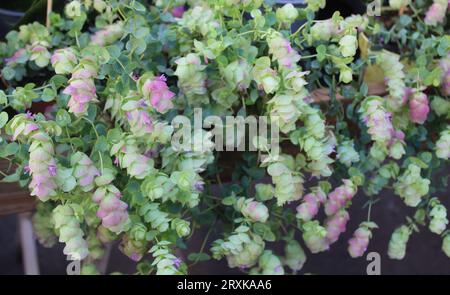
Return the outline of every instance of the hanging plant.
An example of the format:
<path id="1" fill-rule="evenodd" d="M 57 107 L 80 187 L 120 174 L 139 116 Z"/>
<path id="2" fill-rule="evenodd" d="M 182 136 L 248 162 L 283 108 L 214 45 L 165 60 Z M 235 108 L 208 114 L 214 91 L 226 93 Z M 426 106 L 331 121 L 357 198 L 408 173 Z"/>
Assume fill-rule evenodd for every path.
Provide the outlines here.
<path id="1" fill-rule="evenodd" d="M 448 34 L 447 1 L 389 1 L 390 6 L 381 8 L 381 17 L 362 15 L 343 16 L 337 11 L 328 20 L 314 18 L 327 2 L 323 0 L 308 0 L 304 7 L 273 5 L 271 1 L 254 0 L 242 1 L 156 1 L 153 5 L 143 1 L 74 1 L 68 2 L 61 13 L 51 12 L 48 16 L 49 27 L 37 22 L 21 25 L 18 30 L 9 32 L 0 46 L 2 89 L 0 93 L 0 156 L 14 164 L 15 170 L 3 175 L 3 182 L 17 182 L 27 187 L 38 202 L 34 223 L 37 236 L 44 245 L 51 246 L 57 241 L 65 243 L 64 253 L 71 259 L 83 261 L 82 274 L 98 273 L 95 264 L 104 254 L 105 245 L 118 239 L 120 250 L 134 261 L 140 274 L 185 274 L 193 264 L 213 259 L 226 259 L 228 266 L 252 274 L 284 274 L 300 272 L 307 258 L 314 259 L 313 254 L 329 250 L 345 231 L 353 198 L 366 198 L 367 219 L 361 221 L 348 243 L 349 256 L 363 257 L 373 235 L 382 230 L 371 217 L 381 189 L 391 189 L 408 206 L 416 210 L 392 233 L 388 254 L 392 259 L 401 259 L 406 255 L 408 238 L 421 228 L 442 236 L 442 250 L 450 257 L 450 237 L 445 207 L 435 195 L 439 191 L 447 191 L 446 181 L 435 176 L 447 166 L 450 153 L 449 118 L 450 38 Z M 224 116 L 265 119 L 269 136 L 259 133 L 252 137 L 251 127 L 234 127 Z M 194 231 L 206 225 L 209 229 L 199 251 L 188 247 Z M 283 243 L 284 251 L 274 251 L 271 242 Z M 298 20 L 302 24 L 294 30 L 290 27 Z"/>

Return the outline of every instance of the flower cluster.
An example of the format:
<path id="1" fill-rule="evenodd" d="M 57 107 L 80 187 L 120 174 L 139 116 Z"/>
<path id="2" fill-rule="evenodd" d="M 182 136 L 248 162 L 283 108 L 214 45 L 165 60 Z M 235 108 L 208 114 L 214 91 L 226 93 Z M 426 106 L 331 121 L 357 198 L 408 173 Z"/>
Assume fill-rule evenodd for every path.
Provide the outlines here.
<path id="1" fill-rule="evenodd" d="M 119 248 L 121 252 L 134 261 L 140 261 L 143 257 L 145 253 L 148 249 L 146 247 L 146 239 L 145 234 L 146 236 L 147 229 L 145 225 L 141 223 L 134 223 L 129 232 L 123 235 L 121 243 Z"/>
<path id="2" fill-rule="evenodd" d="M 430 231 L 439 235 L 443 233 L 448 223 L 446 207 L 441 204 L 437 199 L 433 199 L 430 203 L 431 203 L 431 210 L 429 213 L 430 218 L 431 218 L 429 226 Z"/>
<path id="3" fill-rule="evenodd" d="M 400 227 L 396 228 L 392 235 L 391 236 L 388 247 L 388 256 L 392 259 L 402 260 L 404 257 L 406 253 L 406 249 L 407 243 L 412 232 L 410 228 L 409 227 L 405 225 L 401 225 Z"/>
<path id="4" fill-rule="evenodd" d="M 440 133 L 440 137 L 436 143 L 436 155 L 438 158 L 445 159 L 449 159 L 450 157 L 450 127 L 448 127 Z"/>
<path id="5" fill-rule="evenodd" d="M 348 247 L 348 251 L 351 257 L 354 258 L 361 257 L 366 252 L 369 242 L 369 241 L 372 236 L 372 229 L 377 227 L 375 223 L 369 222 L 363 222 L 353 234 L 353 236 L 348 242 L 349 246 Z"/>
<path id="6" fill-rule="evenodd" d="M 173 275 L 186 274 L 186 266 L 184 262 L 179 258 L 172 254 L 169 247 L 170 243 L 166 241 L 162 241 L 157 244 L 151 248 L 149 252 L 153 254 L 154 260 L 152 265 L 156 266 L 157 270 L 156 275 Z"/>
<path id="7" fill-rule="evenodd" d="M 410 0 L 389 0 L 389 5 L 391 8 L 399 10 L 400 9 L 409 5 L 410 4 Z"/>
<path id="8" fill-rule="evenodd" d="M 309 161 L 306 168 L 313 176 L 320 176 L 327 177 L 331 175 L 332 171 L 329 165 L 335 161 L 329 156 L 335 151 L 336 140 L 333 133 L 326 127 L 324 119 L 322 118 L 319 110 L 302 101 L 297 103 L 297 106 L 301 114 L 300 118 L 303 122 L 304 126 L 298 129 L 291 134 L 291 139 L 295 145 L 298 141 L 299 146 L 306 154 L 307 158 Z"/>
<path id="9" fill-rule="evenodd" d="M 301 114 L 295 104 L 295 102 L 303 98 L 299 95 L 294 93 L 286 92 L 288 93 L 279 94 L 275 95 L 267 104 L 272 108 L 270 114 L 271 118 L 278 118 L 278 122 L 280 130 L 285 133 L 295 130 L 295 125 Z"/>
<path id="10" fill-rule="evenodd" d="M 336 214 L 341 208 L 345 208 L 347 202 L 352 200 L 355 195 L 357 191 L 357 187 L 352 181 L 348 179 L 344 179 L 343 182 L 344 184 L 338 187 L 329 194 L 326 201 L 324 206 L 325 210 L 325 213 L 329 216 Z"/>
<path id="11" fill-rule="evenodd" d="M 267 168 L 268 173 L 272 178 L 272 180 L 275 186 L 274 194 L 277 200 L 277 204 L 280 206 L 288 202 L 298 200 L 302 197 L 303 191 L 303 179 L 300 174 L 294 171 L 293 162 L 293 158 L 287 155 L 279 156 L 280 160 L 269 164 Z"/>
<path id="12" fill-rule="evenodd" d="M 337 149 L 337 159 L 342 163 L 348 167 L 349 167 L 354 163 L 359 162 L 360 158 L 358 153 L 357 152 L 354 147 L 354 144 L 352 140 L 348 140 L 340 143 Z"/>
<path id="13" fill-rule="evenodd" d="M 254 275 L 284 275 L 284 270 L 280 259 L 269 250 L 267 250 L 263 252 L 258 261 L 258 266 L 254 268 L 251 269 L 249 274 Z"/>
<path id="14" fill-rule="evenodd" d="M 442 245 L 442 249 L 445 254 L 450 258 L 450 234 L 447 234 L 443 239 Z"/>
<path id="15" fill-rule="evenodd" d="M 328 244 L 330 245 L 336 242 L 339 238 L 340 234 L 346 231 L 346 225 L 350 218 L 348 212 L 343 209 L 341 209 L 333 215 L 327 218 L 325 222 L 325 224 L 326 236 Z"/>
<path id="16" fill-rule="evenodd" d="M 196 6 L 191 9 L 185 12 L 184 13 L 182 18 L 178 22 L 180 26 L 188 28 L 191 32 L 195 33 L 199 33 L 204 36 L 213 35 L 216 28 L 220 26 L 218 22 L 214 17 L 214 11 L 209 8 L 210 7 L 204 6 Z"/>
<path id="17" fill-rule="evenodd" d="M 302 243 L 313 253 L 326 251 L 343 236 L 350 218 L 360 217 L 350 207 L 358 190 L 369 220 L 361 223 L 348 241 L 348 253 L 355 258 L 364 256 L 376 225 L 369 217 L 379 216 L 378 193 L 392 190 L 417 212 L 394 232 L 388 248 L 388 255 L 396 260 L 404 257 L 409 236 L 423 226 L 442 237 L 442 250 L 450 257 L 447 209 L 441 195 L 444 178 L 436 180 L 450 157 L 450 99 L 450 60 L 446 19 L 448 4 L 445 0 L 426 1 L 390 0 L 383 19 L 366 14 L 344 17 L 337 11 L 328 19 L 320 19 L 326 0 L 307 0 L 305 6 L 275 5 L 274 1 L 252 0 L 208 0 L 136 1 L 70 0 L 62 14 L 56 9 L 48 15 L 49 28 L 38 23 L 23 25 L 16 31 L 11 31 L 0 45 L 1 90 L 0 95 L 0 129 L 0 156 L 12 164 L 0 177 L 2 182 L 16 182 L 28 188 L 39 201 L 33 221 L 39 240 L 49 247 L 58 239 L 67 244 L 64 252 L 74 259 L 83 259 L 82 274 L 100 274 L 95 264 L 105 253 L 105 243 L 116 244 L 121 252 L 137 263 L 138 274 L 187 274 L 187 268 L 180 253 L 198 227 L 211 227 L 200 251 L 187 257 L 193 264 L 210 258 L 226 259 L 229 266 L 251 274 L 280 274 L 301 272 L 307 258 Z M 209 235 L 222 237 L 211 244 Z M 40 102 L 45 102 L 45 112 L 40 113 Z M 10 119 L 11 108 L 19 114 Z M 239 127 L 228 121 L 231 115 Z M 252 126 L 255 115 L 258 127 Z M 238 125 L 243 116 L 245 126 Z"/>
<path id="18" fill-rule="evenodd" d="M 287 266 L 294 271 L 298 271 L 302 269 L 307 259 L 304 251 L 300 245 L 296 240 L 290 240 L 286 243 L 285 250 L 285 261 L 284 261 Z"/>
<path id="19" fill-rule="evenodd" d="M 174 74 L 178 77 L 178 86 L 182 92 L 189 100 L 193 104 L 200 104 L 208 102 L 206 83 L 206 74 L 203 70 L 207 67 L 201 64 L 200 58 L 197 54 L 190 53 L 185 57 L 179 58 L 174 62 L 178 65 Z"/>
<path id="20" fill-rule="evenodd" d="M 413 94 L 409 102 L 410 113 L 410 117 L 411 121 L 415 123 L 422 124 L 426 121 L 427 117 L 428 114 L 430 110 L 429 106 L 429 102 L 428 98 L 426 94 L 422 92 L 418 92 Z"/>
<path id="21" fill-rule="evenodd" d="M 277 61 L 280 69 L 282 70 L 284 69 L 291 70 L 295 68 L 296 64 L 300 59 L 300 55 L 292 47 L 289 40 L 285 39 L 281 33 L 274 31 L 269 34 L 267 38 L 267 42 L 269 47 L 269 52 L 272 56 L 272 59 Z"/>
<path id="22" fill-rule="evenodd" d="M 289 3 L 276 10 L 276 17 L 278 21 L 284 24 L 292 24 L 297 18 L 299 14 L 296 8 L 290 3 Z"/>
<path id="23" fill-rule="evenodd" d="M 70 161 L 73 168 L 73 175 L 77 180 L 78 184 L 82 190 L 86 192 L 91 191 L 94 187 L 94 181 L 95 177 L 100 175 L 100 173 L 90 158 L 85 154 L 81 152 L 75 152 L 71 157 Z"/>
<path id="24" fill-rule="evenodd" d="M 121 106 L 121 110 L 125 111 L 125 115 L 131 132 L 134 136 L 140 137 L 147 136 L 154 131 L 154 120 L 150 112 L 148 102 L 144 99 L 138 99 L 135 93 L 129 93 L 129 95 L 123 102 Z"/>
<path id="25" fill-rule="evenodd" d="M 76 52 L 73 48 L 69 47 L 68 48 L 64 48 L 55 50 L 53 53 L 51 57 L 51 63 L 54 69 L 56 74 L 71 74 L 78 62 L 78 60 Z"/>
<path id="26" fill-rule="evenodd" d="M 333 38 L 338 36 L 342 31 L 340 27 L 340 22 L 334 19 L 326 19 L 328 20 L 324 20 L 316 22 L 312 27 L 310 31 L 312 40 L 317 41 L 328 41 Z"/>
<path id="27" fill-rule="evenodd" d="M 400 56 L 390 52 L 386 51 L 381 51 L 376 54 L 376 63 L 382 70 L 384 74 L 386 84 L 390 95 L 390 99 L 388 101 L 388 105 L 389 109 L 395 112 L 399 110 L 406 102 L 405 98 L 405 94 L 406 88 L 405 81 L 404 65 L 400 61 Z"/>
<path id="28" fill-rule="evenodd" d="M 394 129 L 391 119 L 392 114 L 386 110 L 384 98 L 373 96 L 365 99 L 362 104 L 360 110 L 364 122 L 368 128 L 368 132 L 372 138 L 376 143 L 373 147 L 373 149 L 380 149 L 382 154 L 388 154 L 395 159 L 400 159 L 403 155 L 405 153 L 403 140 L 404 136 L 403 132 Z"/>
<path id="29" fill-rule="evenodd" d="M 95 182 L 98 187 L 93 194 L 93 201 L 99 205 L 99 208 L 97 212 L 97 216 L 102 219 L 102 225 L 111 231 L 117 233 L 127 230 L 130 224 L 130 220 L 127 211 L 128 205 L 119 199 L 123 196 L 118 189 L 110 182 L 113 180 L 114 176 L 111 171 L 105 169 L 100 176 L 96 177 Z"/>
<path id="30" fill-rule="evenodd" d="M 280 82 L 280 78 L 277 74 L 277 72 L 270 67 L 270 61 L 269 57 L 261 57 L 256 60 L 253 68 L 251 73 L 255 82 L 257 83 L 259 89 L 263 89 L 267 94 L 273 93 L 277 91 L 279 87 Z"/>
<path id="31" fill-rule="evenodd" d="M 440 67 L 442 71 L 442 77 L 441 86 L 443 94 L 447 96 L 450 96 L 450 54 L 447 55 L 440 60 Z"/>
<path id="32" fill-rule="evenodd" d="M 94 78 L 96 77 L 98 69 L 97 63 L 93 57 L 88 56 L 81 59 L 79 63 L 75 68 L 69 81 L 69 85 L 64 89 L 63 93 L 71 96 L 68 104 L 69 108 L 69 112 L 71 112 L 78 116 L 81 116 L 87 112 L 88 106 L 90 102 L 95 102 L 97 97 L 96 92 L 96 88 L 94 82 Z"/>
<path id="33" fill-rule="evenodd" d="M 138 146 L 138 142 L 134 139 L 130 137 L 125 140 L 122 140 L 115 144 L 111 147 L 110 154 L 115 157 L 114 163 L 123 169 L 127 169 L 127 173 L 132 177 L 139 179 L 143 179 L 152 171 L 153 167 L 153 160 L 143 154 L 141 154 Z"/>
<path id="34" fill-rule="evenodd" d="M 151 105 L 157 112 L 164 113 L 173 107 L 171 100 L 175 94 L 169 90 L 166 83 L 167 79 L 162 74 L 161 76 L 146 80 L 143 85 L 142 92 L 145 98 L 149 100 Z"/>
<path id="35" fill-rule="evenodd" d="M 65 243 L 64 254 L 67 255 L 70 260 L 81 260 L 85 258 L 89 253 L 88 246 L 86 240 L 83 238 L 84 234 L 80 227 L 78 207 L 75 205 L 66 204 L 68 205 L 58 205 L 53 211 L 53 219 L 55 226 L 59 233 L 59 241 Z"/>
<path id="36" fill-rule="evenodd" d="M 320 225 L 319 221 L 315 220 L 314 221 L 310 221 L 303 224 L 302 228 L 303 232 L 302 236 L 305 243 L 309 250 L 313 253 L 317 253 L 325 251 L 329 249 L 329 244 L 327 240 L 327 231 L 324 227 Z"/>
<path id="37" fill-rule="evenodd" d="M 263 203 L 242 197 L 237 200 L 236 206 L 239 211 L 243 214 L 243 216 L 255 222 L 262 222 L 262 223 L 266 222 L 269 216 L 268 208 L 267 208 Z"/>
<path id="38" fill-rule="evenodd" d="M 297 212 L 296 217 L 301 220 L 305 221 L 309 221 L 314 218 L 317 214 L 319 209 L 320 204 L 323 204 L 326 200 L 326 196 L 322 189 L 318 188 L 315 192 L 311 193 L 308 194 L 303 197 L 303 202 L 296 208 Z"/>
<path id="39" fill-rule="evenodd" d="M 91 42 L 96 45 L 101 46 L 106 46 L 111 44 L 115 42 L 121 38 L 123 34 L 123 23 L 121 22 L 116 22 L 118 23 L 111 24 L 106 26 L 91 36 Z"/>
<path id="40" fill-rule="evenodd" d="M 401 176 L 397 180 L 394 186 L 395 193 L 401 197 L 407 206 L 415 207 L 419 204 L 422 199 L 428 192 L 429 188 L 430 180 L 421 177 L 421 168 L 415 164 L 409 164 L 407 168 Z"/>
<path id="41" fill-rule="evenodd" d="M 180 237 L 184 237 L 188 236 L 191 232 L 190 225 L 189 221 L 178 218 L 174 219 L 173 219 L 171 223 L 171 229 L 175 230 L 178 236 Z"/>
<path id="42" fill-rule="evenodd" d="M 211 251 L 214 259 L 219 259 L 225 256 L 228 262 L 230 268 L 240 267 L 241 268 L 249 268 L 255 265 L 263 252 L 265 244 L 261 237 L 251 232 L 248 227 L 242 225 L 235 229 L 234 233 L 224 240 L 221 239 L 214 241 Z"/>
<path id="43" fill-rule="evenodd" d="M 42 68 L 47 66 L 50 61 L 51 55 L 48 49 L 50 46 L 50 36 L 47 28 L 36 22 L 29 25 L 24 25 L 19 28 L 19 37 L 21 41 L 27 44 L 26 49 L 30 55 L 29 60 L 35 62 L 37 66 Z"/>
<path id="44" fill-rule="evenodd" d="M 32 179 L 29 185 L 29 188 L 32 196 L 36 196 L 42 201 L 46 201 L 56 194 L 57 186 L 56 182 L 57 164 L 53 154 L 55 153 L 52 139 L 34 119 L 31 113 L 17 115 L 10 123 L 10 128 L 13 133 L 13 139 L 21 138 L 26 142 L 30 142 L 29 153 L 29 161 L 25 171 L 31 175 Z"/>
<path id="45" fill-rule="evenodd" d="M 433 0 L 433 4 L 431 5 L 426 13 L 425 20 L 424 20 L 427 25 L 431 26 L 435 26 L 440 23 L 443 23 L 445 20 L 449 3 L 448 0 Z"/>

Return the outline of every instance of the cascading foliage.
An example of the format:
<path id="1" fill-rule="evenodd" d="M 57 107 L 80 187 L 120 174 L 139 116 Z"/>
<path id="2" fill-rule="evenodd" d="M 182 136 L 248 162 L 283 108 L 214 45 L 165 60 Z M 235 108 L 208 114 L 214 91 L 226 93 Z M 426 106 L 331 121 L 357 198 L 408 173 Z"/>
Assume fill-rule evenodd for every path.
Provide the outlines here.
<path id="1" fill-rule="evenodd" d="M 329 250 L 346 230 L 354 232 L 348 243 L 348 254 L 354 258 L 363 256 L 370 244 L 370 240 L 383 230 L 371 216 L 383 189 L 391 189 L 405 205 L 415 209 L 414 217 L 406 216 L 392 234 L 387 253 L 391 259 L 401 259 L 408 254 L 407 241 L 418 230 L 428 230 L 442 237 L 442 251 L 450 258 L 450 236 L 445 199 L 438 199 L 438 193 L 447 191 L 448 162 L 450 155 L 450 41 L 448 20 L 449 6 L 447 0 L 392 1 L 381 9 L 382 16 L 355 15 L 344 17 L 336 11 L 330 19 L 318 20 L 314 17 L 326 4 L 326 0 L 307 0 L 306 6 L 280 5 L 261 0 L 91 1 L 76 0 L 68 2 L 63 11 L 49 14 L 49 28 L 36 22 L 20 26 L 18 31 L 11 31 L 0 45 L 1 89 L 0 94 L 0 157 L 10 162 L 12 169 L 2 176 L 2 182 L 16 182 L 28 187 L 39 203 L 33 221 L 39 241 L 49 247 L 58 240 L 65 243 L 64 253 L 71 259 L 83 261 L 82 274 L 97 274 L 96 262 L 102 258 L 106 244 L 119 240 L 119 250 L 137 263 L 138 274 L 187 274 L 189 266 L 211 259 L 226 259 L 229 267 L 249 274 L 287 274 L 300 272 L 310 254 Z M 242 129 L 233 131 L 234 144 L 247 140 L 255 145 L 257 151 L 240 151 L 239 156 L 214 148 L 218 137 L 210 128 L 188 129 L 189 139 L 176 146 L 181 130 L 177 115 L 184 115 L 189 123 L 195 116 L 195 108 L 201 108 L 203 116 L 267 116 L 269 124 L 279 127 L 280 150 L 276 155 L 261 138 L 246 138 Z M 349 209 L 354 198 L 364 198 L 368 217 L 358 221 L 359 228 L 346 228 L 352 216 Z M 190 247 L 192 238 L 203 239 L 200 249 Z M 282 243 L 283 247 L 274 247 L 272 242 Z"/>

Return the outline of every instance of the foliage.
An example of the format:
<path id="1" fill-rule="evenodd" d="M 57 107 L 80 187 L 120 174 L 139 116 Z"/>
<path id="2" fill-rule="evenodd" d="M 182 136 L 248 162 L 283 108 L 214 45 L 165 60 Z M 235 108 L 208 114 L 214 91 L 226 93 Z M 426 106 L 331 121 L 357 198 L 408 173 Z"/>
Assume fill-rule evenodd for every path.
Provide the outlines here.
<path id="1" fill-rule="evenodd" d="M 355 15 L 344 18 L 338 11 L 329 19 L 316 21 L 315 16 L 327 1 L 309 0 L 306 7 L 276 6 L 269 0 L 195 0 L 157 1 L 151 5 L 144 0 L 76 1 L 68 2 L 63 13 L 50 13 L 50 28 L 35 21 L 9 33 L 0 45 L 1 73 L 4 90 L 0 90 L 0 156 L 10 161 L 16 169 L 2 181 L 18 182 L 40 200 L 34 222 L 40 241 L 51 246 L 57 234 L 71 259 L 84 259 L 83 273 L 99 273 L 92 264 L 102 256 L 104 244 L 120 239 L 120 251 L 138 263 L 137 273 L 184 274 L 189 270 L 179 250 L 187 250 L 192 264 L 208 260 L 226 258 L 229 266 L 253 274 L 281 274 L 300 271 L 307 258 L 298 241 L 302 240 L 312 254 L 328 250 L 344 231 L 350 217 L 347 211 L 358 190 L 364 191 L 368 214 L 349 241 L 349 254 L 353 257 L 362 257 L 377 227 L 370 214 L 382 189 L 392 189 L 407 205 L 415 208 L 416 214 L 394 230 L 387 254 L 394 259 L 403 259 L 410 234 L 428 222 L 430 231 L 443 236 L 442 250 L 449 255 L 449 237 L 445 207 L 435 196 L 436 192 L 446 189 L 446 176 L 442 182 L 435 177 L 448 164 L 450 145 L 448 118 L 450 114 L 450 41 L 448 19 L 439 13 L 448 9 L 447 1 L 389 1 L 391 6 L 382 8 L 382 17 Z M 178 114 L 194 119 L 194 108 L 202 108 L 203 115 L 266 116 L 277 122 L 281 132 L 281 150 L 278 156 L 268 153 L 266 142 L 256 141 L 257 151 L 240 152 L 231 173 L 224 173 L 224 164 L 232 158 L 227 152 L 215 150 L 211 129 L 189 130 L 192 139 L 179 148 L 172 143 L 179 131 L 173 120 Z M 196 229 L 206 225 L 210 228 L 199 251 L 192 251 L 188 244 Z M 283 254 L 270 249 L 273 241 L 283 241 L 285 248 Z M 328 91 L 329 100 L 322 102 L 314 100 L 319 89 Z M 372 86 L 382 84 L 386 93 L 373 93 Z M 215 241 L 208 240 L 213 230 L 224 236 Z M 303 23 L 295 30 L 290 29 L 295 20 Z M 46 111 L 35 111 L 43 102 Z"/>

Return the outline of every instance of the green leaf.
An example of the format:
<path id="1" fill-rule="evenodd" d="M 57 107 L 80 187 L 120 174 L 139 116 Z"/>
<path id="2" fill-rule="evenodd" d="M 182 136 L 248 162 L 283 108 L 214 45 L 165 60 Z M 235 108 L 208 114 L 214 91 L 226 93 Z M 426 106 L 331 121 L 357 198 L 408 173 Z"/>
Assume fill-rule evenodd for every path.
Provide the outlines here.
<path id="1" fill-rule="evenodd" d="M 444 56 L 446 56 L 450 50 L 450 36 L 446 36 L 442 38 L 437 49 L 439 55 L 443 57 Z"/>
<path id="2" fill-rule="evenodd" d="M 0 128 L 4 128 L 2 127 L 7 123 L 8 119 L 8 114 L 5 112 L 1 112 L 0 115 Z"/>
<path id="3" fill-rule="evenodd" d="M 229 206 L 234 205 L 236 202 L 236 197 L 234 196 L 230 196 L 228 197 L 227 197 L 222 200 L 222 204 Z"/>
<path id="4" fill-rule="evenodd" d="M 57 112 L 56 117 L 56 122 L 62 127 L 64 127 L 70 124 L 71 122 L 71 118 L 69 113 L 64 109 L 61 109 Z"/>
<path id="5" fill-rule="evenodd" d="M 45 88 L 42 93 L 41 99 L 45 102 L 49 102 L 55 99 L 56 95 L 56 91 L 52 88 Z"/>
<path id="6" fill-rule="evenodd" d="M 112 46 L 107 46 L 106 49 L 108 50 L 109 54 L 111 57 L 111 59 L 115 59 L 119 57 L 121 55 L 121 51 L 119 47 L 114 45 L 110 45 Z"/>
<path id="7" fill-rule="evenodd" d="M 17 170 L 15 173 L 7 176 L 2 179 L 1 182 L 9 183 L 16 182 L 20 180 L 20 175 Z"/>
<path id="8" fill-rule="evenodd" d="M 364 97 L 367 96 L 368 92 L 368 84 L 364 82 L 363 82 L 360 87 L 360 91 L 359 89 L 360 94 Z"/>
<path id="9" fill-rule="evenodd" d="M 122 137 L 122 133 L 120 129 L 116 128 L 114 129 L 110 129 L 107 134 L 107 141 L 112 143 L 116 143 L 120 141 Z"/>
<path id="10" fill-rule="evenodd" d="M 144 26 L 145 27 L 140 27 L 135 31 L 133 35 L 137 38 L 140 39 L 144 39 L 150 33 L 150 29 L 149 28 Z"/>
<path id="11" fill-rule="evenodd" d="M 0 150 L 0 157 L 8 157 L 8 156 L 16 154 L 19 150 L 19 144 L 15 143 L 17 142 L 13 142 L 8 144 L 7 144 L 5 148 L 1 149 Z"/>
<path id="12" fill-rule="evenodd" d="M 6 95 L 3 90 L 0 90 L 0 104 L 5 105 L 8 103 L 8 100 Z"/>
<path id="13" fill-rule="evenodd" d="M 50 83 L 57 89 L 62 86 L 66 84 L 68 80 L 67 79 L 65 76 L 61 75 L 55 75 L 50 79 Z"/>
<path id="14" fill-rule="evenodd" d="M 265 224 L 258 222 L 253 225 L 253 229 L 255 233 L 259 235 L 265 240 L 271 242 L 276 240 L 276 237 L 269 226 Z"/>
<path id="15" fill-rule="evenodd" d="M 146 10 L 145 6 L 137 1 L 133 1 L 133 8 L 137 11 L 141 12 L 145 12 Z"/>
<path id="16" fill-rule="evenodd" d="M 147 241 L 151 241 L 155 239 L 154 238 L 159 234 L 159 232 L 155 230 L 151 230 L 147 232 L 146 235 L 146 239 Z"/>
<path id="17" fill-rule="evenodd" d="M 96 142 L 94 148 L 94 150 L 102 152 L 104 152 L 108 151 L 108 143 L 105 136 L 100 136 Z"/>
<path id="18" fill-rule="evenodd" d="M 327 50 L 325 45 L 321 44 L 323 45 L 319 45 L 316 50 L 317 52 L 317 58 L 320 63 L 322 61 L 325 60 L 326 56 L 326 50 Z"/>
<path id="19" fill-rule="evenodd" d="M 195 252 L 188 254 L 188 260 L 195 262 L 199 262 L 206 261 L 210 260 L 211 258 L 208 254 L 201 252 L 203 253 L 193 253 Z"/>
<path id="20" fill-rule="evenodd" d="M 6 66 L 5 66 L 1 72 L 3 77 L 7 80 L 12 80 L 15 76 L 15 70 L 10 67 Z"/>
<path id="21" fill-rule="evenodd" d="M 423 152 L 419 154 L 420 159 L 426 163 L 430 163 L 432 159 L 432 154 L 429 152 Z"/>
<path id="22" fill-rule="evenodd" d="M 440 85 L 441 79 L 441 69 L 438 67 L 436 67 L 432 72 L 427 75 L 424 81 L 425 85 L 430 86 L 432 85 L 436 87 Z"/>

